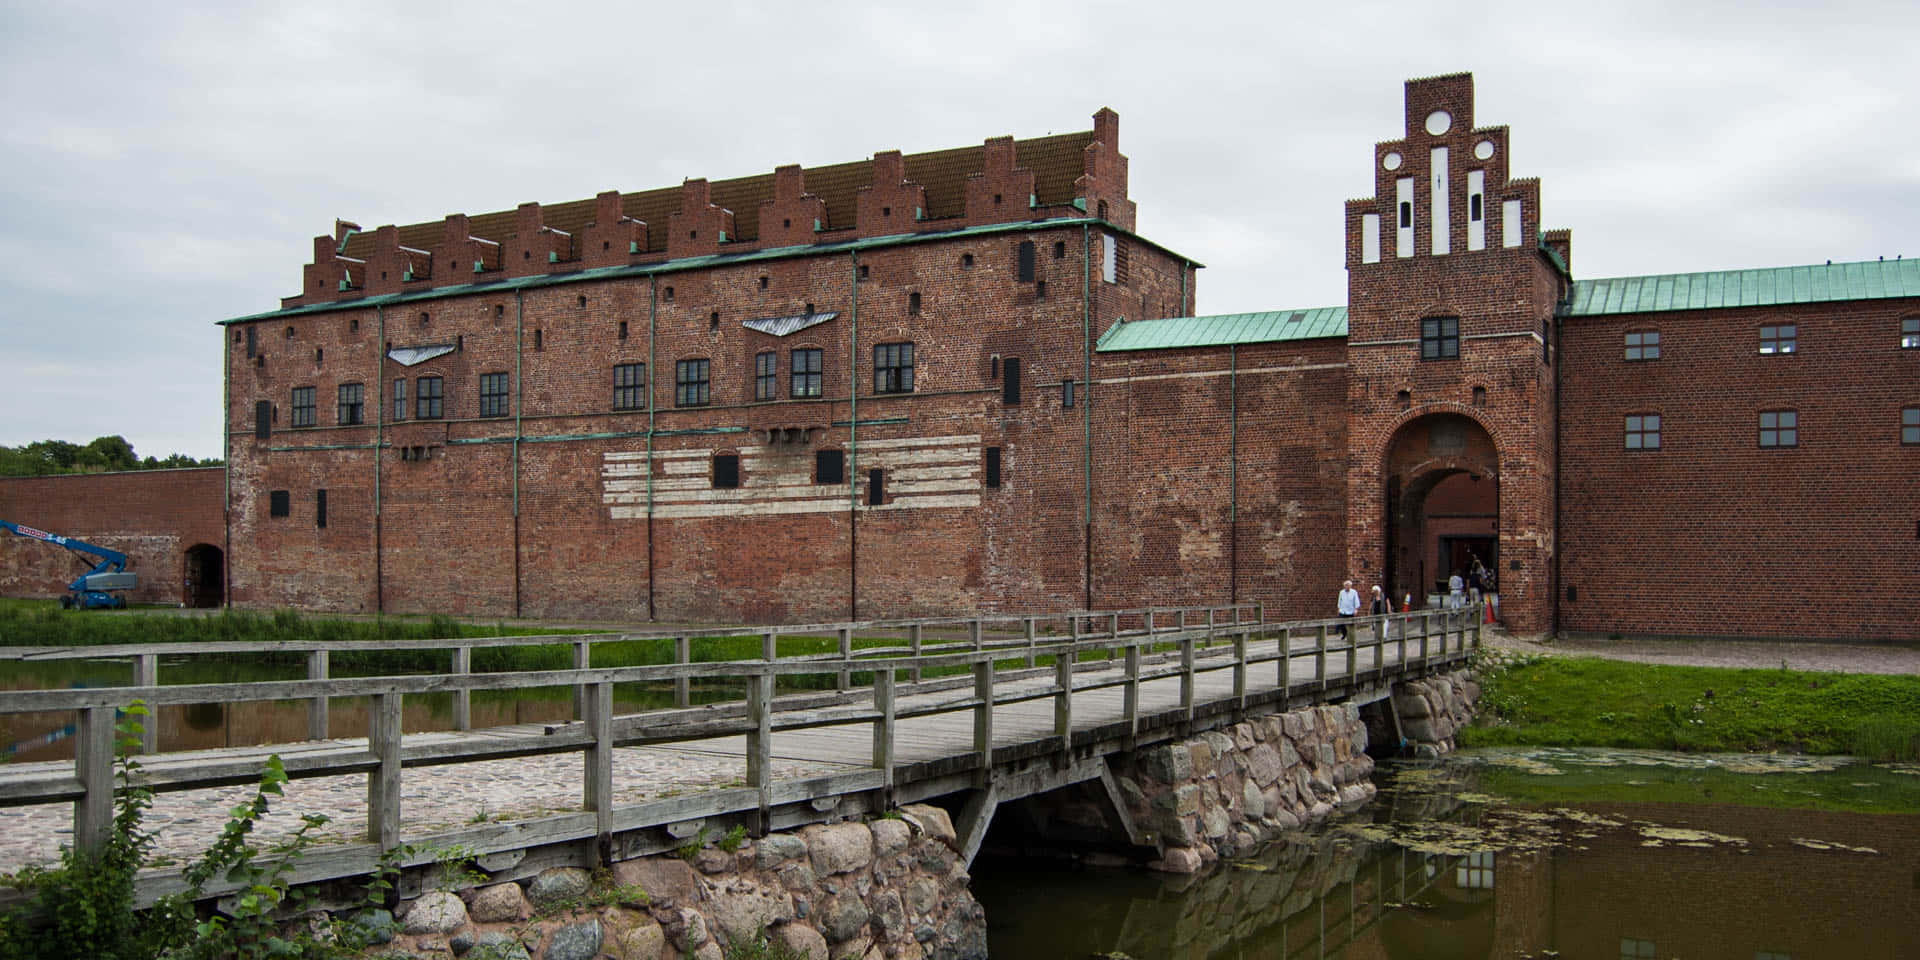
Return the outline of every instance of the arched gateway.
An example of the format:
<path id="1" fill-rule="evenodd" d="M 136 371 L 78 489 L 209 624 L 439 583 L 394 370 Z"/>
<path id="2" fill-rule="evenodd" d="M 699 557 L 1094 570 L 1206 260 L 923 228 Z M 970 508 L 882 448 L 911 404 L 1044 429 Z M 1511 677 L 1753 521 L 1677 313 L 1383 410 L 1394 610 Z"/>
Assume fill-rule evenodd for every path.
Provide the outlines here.
<path id="1" fill-rule="evenodd" d="M 1491 434 L 1475 419 L 1459 413 L 1435 413 L 1411 419 L 1397 430 L 1387 444 L 1382 465 L 1385 510 L 1384 579 L 1396 601 L 1410 596 L 1416 607 L 1433 594 L 1445 594 L 1447 577 L 1458 572 L 1464 579 L 1476 560 L 1490 570 L 1499 568 L 1500 458 Z"/>

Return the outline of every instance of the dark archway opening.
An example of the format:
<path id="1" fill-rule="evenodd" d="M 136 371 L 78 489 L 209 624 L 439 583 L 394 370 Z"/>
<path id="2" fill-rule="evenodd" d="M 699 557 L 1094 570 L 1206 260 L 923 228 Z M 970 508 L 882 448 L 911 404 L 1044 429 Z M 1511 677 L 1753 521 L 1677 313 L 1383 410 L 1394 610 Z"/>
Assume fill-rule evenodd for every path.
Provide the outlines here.
<path id="1" fill-rule="evenodd" d="M 1490 572 L 1498 568 L 1499 534 L 1498 456 L 1490 436 L 1478 422 L 1460 414 L 1435 414 L 1411 420 L 1396 433 L 1388 448 L 1386 465 L 1387 505 L 1385 580 L 1396 602 L 1408 602 L 1414 608 L 1443 603 L 1451 575 L 1466 578 L 1476 562 Z"/>
<path id="2" fill-rule="evenodd" d="M 224 600 L 224 555 L 220 548 L 204 543 L 189 547 L 184 558 L 184 575 L 182 601 L 186 606 L 196 608 L 218 608 Z"/>

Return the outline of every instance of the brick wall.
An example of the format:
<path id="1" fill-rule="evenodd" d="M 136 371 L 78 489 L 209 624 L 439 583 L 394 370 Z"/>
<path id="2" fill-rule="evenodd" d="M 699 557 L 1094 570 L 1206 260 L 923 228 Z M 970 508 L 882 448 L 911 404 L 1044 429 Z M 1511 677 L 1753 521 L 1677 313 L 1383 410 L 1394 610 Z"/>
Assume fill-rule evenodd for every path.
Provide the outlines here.
<path id="1" fill-rule="evenodd" d="M 23 478 L 0 478 L 0 518 L 128 554 L 130 570 L 139 575 L 139 587 L 125 595 L 133 603 L 179 603 L 186 600 L 187 550 L 200 545 L 223 549 L 225 541 L 221 509 L 224 477 L 220 467 Z M 64 595 L 71 581 L 92 567 L 98 558 L 78 557 L 55 545 L 0 533 L 0 595 L 15 597 L 55 597 Z"/>

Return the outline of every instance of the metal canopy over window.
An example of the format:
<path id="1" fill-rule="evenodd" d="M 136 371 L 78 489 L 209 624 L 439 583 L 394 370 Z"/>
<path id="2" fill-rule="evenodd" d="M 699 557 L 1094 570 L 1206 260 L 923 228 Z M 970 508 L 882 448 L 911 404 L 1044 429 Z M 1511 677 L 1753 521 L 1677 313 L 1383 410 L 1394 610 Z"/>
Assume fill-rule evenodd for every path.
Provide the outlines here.
<path id="1" fill-rule="evenodd" d="M 411 347 L 393 347 L 388 350 L 387 358 L 405 366 L 412 366 L 454 352 L 456 344 L 437 344 Z"/>
<path id="2" fill-rule="evenodd" d="M 791 316 L 749 319 L 741 322 L 745 328 L 774 336 L 783 337 L 835 319 L 838 315 L 837 311 L 807 313 Z"/>

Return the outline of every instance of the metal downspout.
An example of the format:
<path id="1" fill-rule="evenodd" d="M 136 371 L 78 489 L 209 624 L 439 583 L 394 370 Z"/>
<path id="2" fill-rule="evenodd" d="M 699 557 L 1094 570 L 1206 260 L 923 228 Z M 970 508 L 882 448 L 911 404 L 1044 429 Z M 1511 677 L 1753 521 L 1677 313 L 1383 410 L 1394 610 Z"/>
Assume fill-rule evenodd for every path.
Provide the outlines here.
<path id="1" fill-rule="evenodd" d="M 1229 343 L 1230 367 L 1230 509 L 1229 513 L 1230 545 L 1230 604 L 1238 604 L 1238 540 L 1237 507 L 1238 490 L 1237 479 L 1238 456 L 1237 449 L 1237 345 Z"/>
<path id="2" fill-rule="evenodd" d="M 520 466 L 520 449 L 523 432 L 524 399 L 523 382 L 523 370 L 524 290 L 516 290 L 516 340 L 514 393 L 515 407 L 515 430 L 511 455 L 512 491 L 513 586 L 512 615 L 517 618 L 522 613 L 521 580 Z"/>
<path id="3" fill-rule="evenodd" d="M 647 614 L 649 622 L 657 618 L 655 602 L 654 487 L 653 450 L 656 405 L 653 387 L 655 372 L 655 339 L 657 312 L 658 274 L 649 274 L 648 360 L 645 377 L 647 420 L 646 445 L 647 461 L 646 500 L 647 586 Z"/>
<path id="4" fill-rule="evenodd" d="M 221 334 L 223 361 L 223 513 L 222 606 L 231 608 L 230 587 L 232 561 L 231 534 L 232 454 L 231 366 L 232 349 L 223 326 Z"/>
<path id="5" fill-rule="evenodd" d="M 858 465 L 857 442 L 858 425 L 857 402 L 859 378 L 856 374 L 858 353 L 858 250 L 850 251 L 851 278 L 849 359 L 847 363 L 850 403 L 847 478 L 849 493 L 848 541 L 849 553 L 849 620 L 858 620 L 857 577 L 857 557 Z"/>
<path id="6" fill-rule="evenodd" d="M 1562 583 L 1561 559 L 1563 554 L 1562 533 L 1562 496 L 1561 455 L 1562 449 L 1561 372 L 1565 359 L 1560 349 L 1563 311 L 1568 307 L 1564 300 L 1555 306 L 1553 318 L 1553 414 L 1554 418 L 1553 481 L 1553 548 L 1551 619 L 1551 636 L 1559 638 L 1561 629 L 1561 603 L 1565 588 Z"/>
<path id="7" fill-rule="evenodd" d="M 374 501 L 373 505 L 375 578 L 375 613 L 384 615 L 383 527 L 382 504 L 382 485 L 384 442 L 384 427 L 387 417 L 387 402 L 384 391 L 386 380 L 384 366 L 386 343 L 384 320 L 384 305 L 376 306 L 378 345 L 376 363 L 376 396 L 378 403 L 376 414 L 376 439 L 374 455 Z"/>
<path id="8" fill-rule="evenodd" d="M 1083 609 L 1092 610 L 1093 520 L 1091 426 L 1091 408 L 1094 398 L 1094 387 L 1090 374 L 1091 253 L 1089 224 L 1083 224 L 1083 311 L 1082 318 L 1083 380 L 1087 389 L 1082 411 L 1083 427 L 1083 475 L 1084 497 L 1083 530 L 1083 576 L 1084 588 Z"/>

